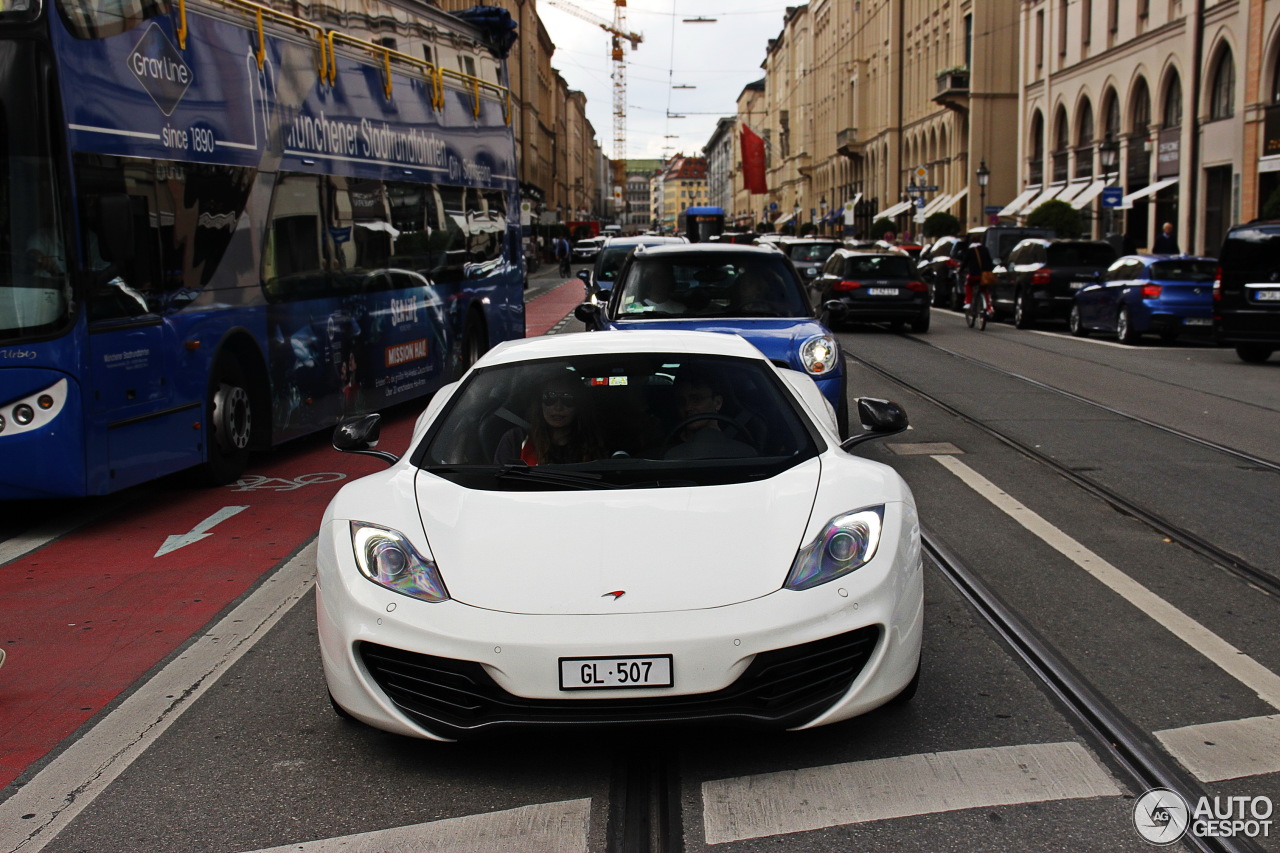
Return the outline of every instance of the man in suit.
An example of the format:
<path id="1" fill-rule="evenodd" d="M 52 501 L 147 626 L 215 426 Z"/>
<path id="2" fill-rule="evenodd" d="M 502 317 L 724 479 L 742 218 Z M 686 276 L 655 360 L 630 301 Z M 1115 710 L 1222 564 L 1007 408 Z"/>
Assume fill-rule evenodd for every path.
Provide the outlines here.
<path id="1" fill-rule="evenodd" d="M 1173 232 L 1173 223 L 1165 222 L 1162 227 L 1161 233 L 1156 237 L 1153 248 L 1153 254 L 1180 254 L 1181 252 Z"/>

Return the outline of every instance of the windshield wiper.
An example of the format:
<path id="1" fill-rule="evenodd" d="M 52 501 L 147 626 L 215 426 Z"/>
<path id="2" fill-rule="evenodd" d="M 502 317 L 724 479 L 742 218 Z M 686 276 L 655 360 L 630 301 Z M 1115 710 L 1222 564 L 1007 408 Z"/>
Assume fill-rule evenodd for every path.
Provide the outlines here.
<path id="1" fill-rule="evenodd" d="M 426 466 L 423 470 L 435 474 L 468 474 L 483 475 L 487 474 L 500 479 L 522 479 L 527 481 L 585 489 L 614 489 L 623 487 L 604 481 L 602 475 L 588 472 L 555 471 L 544 468 L 530 466 L 523 462 L 499 465 L 471 464 L 450 465 L 446 464 Z"/>

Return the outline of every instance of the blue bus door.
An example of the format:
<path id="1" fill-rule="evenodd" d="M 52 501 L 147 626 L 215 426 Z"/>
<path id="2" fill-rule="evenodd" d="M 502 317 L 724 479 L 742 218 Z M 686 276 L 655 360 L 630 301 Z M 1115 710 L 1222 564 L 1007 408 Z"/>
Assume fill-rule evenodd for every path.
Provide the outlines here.
<path id="1" fill-rule="evenodd" d="M 83 272 L 89 330 L 87 408 L 89 412 L 86 489 L 90 494 L 116 490 L 201 462 L 203 393 L 194 402 L 189 389 L 180 403 L 177 359 L 196 357 L 182 350 L 172 323 L 162 316 L 165 299 L 182 274 L 165 272 L 168 253 L 161 248 L 166 229 L 171 230 L 176 214 L 172 200 L 162 200 L 153 187 L 143 184 L 131 187 L 125 209 L 118 214 L 131 218 L 132 255 L 113 265 L 107 261 L 94 233 L 85 231 L 85 258 L 90 269 Z"/>

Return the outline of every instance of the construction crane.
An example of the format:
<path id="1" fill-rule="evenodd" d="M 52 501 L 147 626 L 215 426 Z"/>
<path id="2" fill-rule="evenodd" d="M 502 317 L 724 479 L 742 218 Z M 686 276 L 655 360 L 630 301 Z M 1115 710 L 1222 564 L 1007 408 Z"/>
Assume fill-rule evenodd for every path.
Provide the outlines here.
<path id="1" fill-rule="evenodd" d="M 595 25 L 609 33 L 612 37 L 611 54 L 613 64 L 613 144 L 615 185 L 622 186 L 625 194 L 626 172 L 625 162 L 626 154 L 626 65 L 624 53 L 624 42 L 630 42 L 630 48 L 633 52 L 643 40 L 643 35 L 626 31 L 626 12 L 627 0 L 613 0 L 614 14 L 612 23 L 565 0 L 544 0 L 550 5 Z"/>

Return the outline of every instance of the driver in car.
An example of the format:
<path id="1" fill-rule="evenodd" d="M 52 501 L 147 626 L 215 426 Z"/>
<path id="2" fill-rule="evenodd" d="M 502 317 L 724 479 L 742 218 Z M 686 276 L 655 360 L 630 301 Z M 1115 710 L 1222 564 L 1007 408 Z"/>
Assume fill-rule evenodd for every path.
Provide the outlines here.
<path id="1" fill-rule="evenodd" d="M 744 442 L 729 437 L 723 430 L 733 428 L 732 419 L 720 413 L 724 403 L 724 390 L 718 379 L 708 374 L 691 374 L 679 377 L 675 386 L 678 402 L 677 411 L 682 425 L 677 435 L 681 443 L 674 445 L 663 456 L 667 459 L 742 458 L 757 456 L 755 448 Z M 711 415 L 704 419 L 696 419 L 699 414 Z"/>

